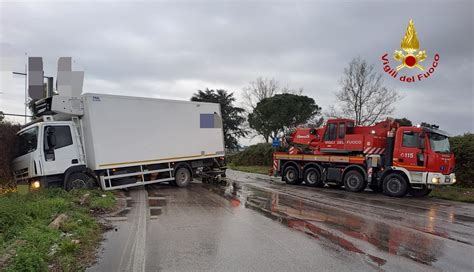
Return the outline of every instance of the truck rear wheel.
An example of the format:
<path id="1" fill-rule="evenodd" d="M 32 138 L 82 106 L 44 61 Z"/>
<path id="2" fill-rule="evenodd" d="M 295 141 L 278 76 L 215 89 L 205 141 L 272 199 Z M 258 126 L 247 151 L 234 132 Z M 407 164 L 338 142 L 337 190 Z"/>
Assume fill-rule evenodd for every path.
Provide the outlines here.
<path id="1" fill-rule="evenodd" d="M 317 187 L 322 187 L 324 184 L 321 179 L 321 177 L 318 170 L 314 168 L 308 168 L 304 173 L 304 181 L 306 185 Z"/>
<path id="2" fill-rule="evenodd" d="M 348 191 L 355 192 L 359 192 L 365 189 L 366 185 L 366 181 L 365 181 L 363 176 L 359 171 L 355 170 L 350 170 L 344 177 L 344 185 L 346 190 Z"/>
<path id="3" fill-rule="evenodd" d="M 383 186 L 383 193 L 386 195 L 394 197 L 401 197 L 405 195 L 407 191 L 408 187 L 407 183 L 404 177 L 403 178 L 400 174 L 394 173 L 388 175 L 384 178 L 382 188 Z"/>
<path id="4" fill-rule="evenodd" d="M 180 187 L 184 187 L 188 186 L 192 179 L 191 173 L 188 168 L 184 167 L 180 167 L 182 168 L 177 169 L 175 173 L 175 182 L 176 186 Z"/>
<path id="5" fill-rule="evenodd" d="M 297 168 L 293 166 L 286 166 L 283 173 L 283 178 L 286 183 L 289 184 L 293 185 L 302 183 L 301 182 L 301 180 L 299 177 L 299 173 Z"/>
<path id="6" fill-rule="evenodd" d="M 66 181 L 65 188 L 68 192 L 69 191 L 73 189 L 88 189 L 96 187 L 97 184 L 94 178 L 84 173 L 80 172 L 75 172 L 77 173 L 73 173 L 68 176 Z"/>
<path id="7" fill-rule="evenodd" d="M 411 196 L 416 197 L 423 197 L 429 195 L 431 193 L 432 189 L 430 189 L 426 186 L 421 187 L 423 188 L 411 188 L 411 186 L 408 190 L 408 192 Z"/>

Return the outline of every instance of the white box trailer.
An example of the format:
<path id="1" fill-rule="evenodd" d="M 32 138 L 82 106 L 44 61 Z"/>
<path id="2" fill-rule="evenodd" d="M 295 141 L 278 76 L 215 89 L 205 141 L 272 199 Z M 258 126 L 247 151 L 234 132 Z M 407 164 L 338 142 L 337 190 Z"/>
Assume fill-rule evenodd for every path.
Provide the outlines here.
<path id="1" fill-rule="evenodd" d="M 13 161 L 13 171 L 18 182 L 27 181 L 38 186 L 47 186 L 58 184 L 68 189 L 80 187 L 90 187 L 96 180 L 104 190 L 122 188 L 159 182 L 170 182 L 182 187 L 187 185 L 194 175 L 201 175 L 208 179 L 225 174 L 224 159 L 224 141 L 220 104 L 88 93 L 76 98 L 56 95 L 36 104 L 42 117 L 19 131 L 19 156 Z"/>

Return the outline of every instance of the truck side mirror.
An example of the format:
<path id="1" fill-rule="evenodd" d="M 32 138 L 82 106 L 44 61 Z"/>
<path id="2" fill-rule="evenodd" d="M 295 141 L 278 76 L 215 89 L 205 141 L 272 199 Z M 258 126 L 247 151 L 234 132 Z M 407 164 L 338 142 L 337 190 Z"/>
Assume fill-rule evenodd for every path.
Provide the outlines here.
<path id="1" fill-rule="evenodd" d="M 418 141 L 417 145 L 419 149 L 424 150 L 425 146 L 425 141 L 424 134 L 420 134 L 419 138 L 418 136 Z"/>
<path id="2" fill-rule="evenodd" d="M 46 131 L 47 133 L 47 141 L 49 149 L 53 149 L 56 145 L 56 138 L 54 134 L 55 133 L 55 129 L 52 127 L 48 127 Z"/>
<path id="3" fill-rule="evenodd" d="M 56 138 L 54 134 L 48 134 L 47 136 L 47 140 L 49 148 L 51 149 L 55 147 L 56 145 Z"/>

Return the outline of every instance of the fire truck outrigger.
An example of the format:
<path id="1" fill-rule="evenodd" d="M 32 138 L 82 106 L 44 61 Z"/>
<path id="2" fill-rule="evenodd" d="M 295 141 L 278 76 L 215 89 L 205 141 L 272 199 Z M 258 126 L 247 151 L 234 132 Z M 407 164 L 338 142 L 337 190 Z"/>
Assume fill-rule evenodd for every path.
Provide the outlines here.
<path id="1" fill-rule="evenodd" d="M 287 184 L 299 184 L 303 182 L 308 186 L 322 187 L 326 184 L 336 187 L 344 186 L 347 191 L 359 192 L 368 187 L 375 191 L 380 191 L 389 196 L 400 197 L 408 193 L 414 196 L 424 196 L 429 194 L 434 186 L 441 185 L 453 185 L 456 181 L 454 172 L 455 158 L 450 149 L 447 133 L 437 129 L 426 127 L 405 127 L 390 119 L 371 126 L 355 126 L 353 120 L 347 119 L 329 119 L 324 127 L 318 128 L 298 128 L 285 140 L 290 147 L 288 152 L 274 152 L 273 157 L 273 172 L 281 176 Z"/>

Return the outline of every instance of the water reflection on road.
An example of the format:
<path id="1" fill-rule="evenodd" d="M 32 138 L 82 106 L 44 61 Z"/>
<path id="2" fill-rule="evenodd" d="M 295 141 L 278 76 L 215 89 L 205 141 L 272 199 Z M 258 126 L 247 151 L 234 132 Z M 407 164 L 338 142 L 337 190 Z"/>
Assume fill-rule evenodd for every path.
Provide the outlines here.
<path id="1" fill-rule="evenodd" d="M 305 188 L 301 186 L 292 186 L 233 181 L 229 183 L 222 193 L 227 197 L 243 199 L 245 207 L 252 209 L 274 219 L 291 228 L 305 233 L 317 238 L 324 238 L 338 245 L 343 249 L 365 255 L 378 264 L 382 266 L 391 255 L 401 256 L 420 263 L 445 270 L 451 270 L 456 267 L 455 271 L 473 271 L 474 267 L 473 226 L 473 216 L 457 214 L 454 206 L 446 207 L 445 203 L 433 203 L 428 199 L 395 199 L 379 196 L 356 195 L 342 191 L 324 191 L 318 188 L 321 194 L 336 196 L 330 201 L 324 201 L 314 195 L 310 197 L 298 191 L 314 190 L 316 188 Z M 350 199 L 349 208 L 344 208 L 347 203 L 342 203 L 344 199 Z M 358 206 L 362 208 L 363 212 L 354 212 Z M 380 254 L 380 252 L 388 253 L 388 255 Z M 467 209 L 472 212 L 472 206 Z M 370 214 L 370 209 L 375 211 Z"/>
<path id="2" fill-rule="evenodd" d="M 437 200 L 408 198 L 396 199 L 370 193 L 354 194 L 345 191 L 285 185 L 265 177 L 229 171 L 227 186 L 196 183 L 187 188 L 178 188 L 167 185 L 156 185 L 131 190 L 124 195 L 125 208 L 111 218 L 116 227 L 114 231 L 107 233 L 99 261 L 90 271 L 197 271 L 291 271 L 295 270 L 352 271 L 372 270 L 401 271 L 434 271 L 438 270 L 455 271 L 472 271 L 474 266 L 473 244 L 474 210 L 472 206 Z"/>

